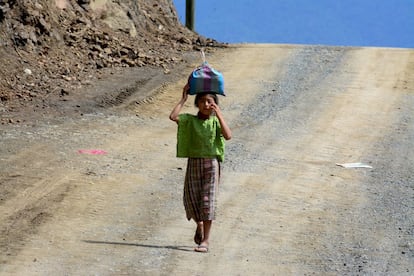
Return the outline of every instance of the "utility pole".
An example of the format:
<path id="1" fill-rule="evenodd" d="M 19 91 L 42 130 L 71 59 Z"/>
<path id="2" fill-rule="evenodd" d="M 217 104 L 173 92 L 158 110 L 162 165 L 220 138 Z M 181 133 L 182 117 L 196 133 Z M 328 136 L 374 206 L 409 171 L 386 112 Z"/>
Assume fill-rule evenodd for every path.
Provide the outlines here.
<path id="1" fill-rule="evenodd" d="M 194 16 L 195 4 L 195 0 L 186 0 L 186 27 L 191 30 L 194 31 Z"/>

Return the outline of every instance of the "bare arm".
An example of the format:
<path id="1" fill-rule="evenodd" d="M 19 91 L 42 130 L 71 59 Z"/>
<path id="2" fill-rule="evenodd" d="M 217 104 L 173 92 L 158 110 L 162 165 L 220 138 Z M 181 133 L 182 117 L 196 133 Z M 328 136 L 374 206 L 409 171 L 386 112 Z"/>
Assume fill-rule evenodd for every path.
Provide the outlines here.
<path id="1" fill-rule="evenodd" d="M 174 121 L 178 123 L 179 117 L 180 112 L 188 98 L 188 92 L 189 86 L 190 85 L 186 84 L 183 89 L 182 98 L 174 108 L 169 116 L 170 120 Z"/>
<path id="2" fill-rule="evenodd" d="M 223 136 L 226 140 L 230 140 L 232 136 L 231 130 L 227 124 L 218 105 L 214 103 L 211 105 L 215 112 L 221 126 L 221 131 Z"/>

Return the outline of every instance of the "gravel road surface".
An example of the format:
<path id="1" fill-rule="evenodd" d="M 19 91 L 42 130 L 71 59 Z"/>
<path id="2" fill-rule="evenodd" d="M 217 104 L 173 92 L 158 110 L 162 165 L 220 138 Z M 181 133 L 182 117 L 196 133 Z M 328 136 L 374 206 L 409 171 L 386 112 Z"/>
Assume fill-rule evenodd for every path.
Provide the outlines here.
<path id="1" fill-rule="evenodd" d="M 194 253 L 193 237 L 195 224 L 186 220 L 182 202 L 182 191 L 186 160 L 175 158 L 176 125 L 168 120 L 169 113 L 179 98 L 188 73 L 200 62 L 196 57 L 178 74 L 154 88 L 144 100 L 138 91 L 113 106 L 102 108 L 89 106 L 88 112 L 33 119 L 17 124 L 0 126 L 0 275 L 317 275 L 414 275 L 414 51 L 410 49 L 370 48 L 245 44 L 219 50 L 207 58 L 210 64 L 225 75 L 227 97 L 221 99 L 222 110 L 233 132 L 233 139 L 227 142 L 227 152 L 220 189 L 217 220 L 213 224 L 210 249 L 208 254 Z M 372 168 L 345 168 L 337 164 L 361 163 Z M 185 106 L 185 111 L 196 112 L 191 100 Z M 78 150 L 102 150 L 101 154 L 89 154 Z"/>

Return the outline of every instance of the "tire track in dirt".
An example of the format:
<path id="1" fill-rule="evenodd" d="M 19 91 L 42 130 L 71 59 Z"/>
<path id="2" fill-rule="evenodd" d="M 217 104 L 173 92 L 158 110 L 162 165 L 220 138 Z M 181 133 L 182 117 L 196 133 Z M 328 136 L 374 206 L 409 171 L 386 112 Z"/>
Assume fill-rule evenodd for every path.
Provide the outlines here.
<path id="1" fill-rule="evenodd" d="M 55 211 L 63 199 L 70 191 L 72 187 L 70 183 L 71 176 L 58 170 L 55 175 L 51 175 L 47 178 L 43 178 L 35 182 L 31 186 L 12 198 L 8 200 L 1 206 L 0 219 L 1 223 L 0 234 L 0 246 L 3 252 L 0 259 L 0 263 L 5 263 L 7 259 L 6 256 L 15 256 L 20 249 L 27 243 L 26 238 L 37 233 L 37 228 L 49 220 L 53 215 Z"/>
<path id="2" fill-rule="evenodd" d="M 53 215 L 54 208 L 59 204 L 72 187 L 68 182 L 72 177 L 68 171 L 57 170 L 54 164 L 59 164 L 57 157 L 50 156 L 46 159 L 47 153 L 51 149 L 47 144 L 41 143 L 33 143 L 27 146 L 27 139 L 25 148 L 19 148 L 15 154 L 2 155 L 2 176 L 0 180 L 0 190 L 2 199 L 0 203 L 0 247 L 4 250 L 0 256 L 0 263 L 6 262 L 8 256 L 12 256 L 16 255 L 20 248 L 24 246 L 28 237 L 36 233 L 38 227 L 50 219 Z M 32 133 L 26 132 L 24 135 L 32 136 Z M 28 137 L 21 137 L 23 140 Z M 8 150 L 14 150 L 13 147 Z"/>

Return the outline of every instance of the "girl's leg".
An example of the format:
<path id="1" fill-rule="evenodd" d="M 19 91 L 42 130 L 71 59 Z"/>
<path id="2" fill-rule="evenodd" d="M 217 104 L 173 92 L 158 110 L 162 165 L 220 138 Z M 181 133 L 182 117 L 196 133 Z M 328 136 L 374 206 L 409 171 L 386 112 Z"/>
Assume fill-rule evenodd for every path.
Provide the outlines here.
<path id="1" fill-rule="evenodd" d="M 195 248 L 195 251 L 200 252 L 208 252 L 209 242 L 209 237 L 212 224 L 212 220 L 206 220 L 202 222 L 203 226 L 203 239 L 199 246 Z"/>
<path id="2" fill-rule="evenodd" d="M 203 221 L 203 225 L 204 235 L 202 242 L 202 244 L 207 245 L 208 247 L 209 241 L 209 236 L 212 224 L 212 220 L 205 220 L 207 221 Z"/>
<path id="3" fill-rule="evenodd" d="M 194 237 L 194 242 L 199 245 L 200 245 L 203 239 L 203 231 L 204 233 L 203 226 L 203 221 L 195 221 L 197 225 L 197 226 Z"/>

